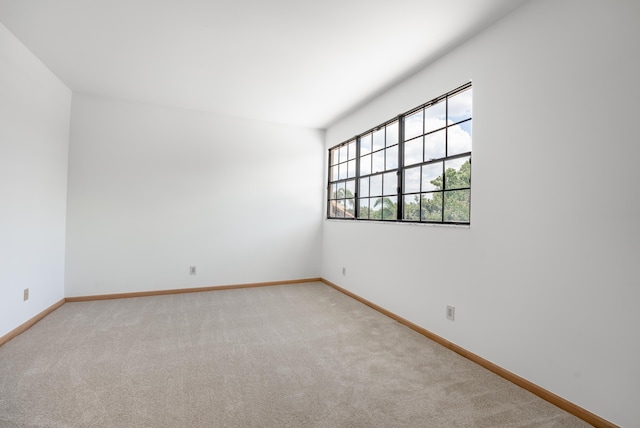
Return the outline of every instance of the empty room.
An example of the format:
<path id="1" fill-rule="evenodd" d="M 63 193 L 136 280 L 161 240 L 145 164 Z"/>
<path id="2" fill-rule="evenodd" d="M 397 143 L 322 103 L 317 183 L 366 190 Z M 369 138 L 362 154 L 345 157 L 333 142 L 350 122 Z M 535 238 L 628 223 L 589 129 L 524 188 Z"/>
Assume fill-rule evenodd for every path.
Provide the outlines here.
<path id="1" fill-rule="evenodd" d="M 402 0 L 396 1 L 178 0 L 0 0 L 0 427 L 640 427 L 640 190 L 640 146 L 632 128 L 640 115 L 640 2 L 633 0 Z"/>

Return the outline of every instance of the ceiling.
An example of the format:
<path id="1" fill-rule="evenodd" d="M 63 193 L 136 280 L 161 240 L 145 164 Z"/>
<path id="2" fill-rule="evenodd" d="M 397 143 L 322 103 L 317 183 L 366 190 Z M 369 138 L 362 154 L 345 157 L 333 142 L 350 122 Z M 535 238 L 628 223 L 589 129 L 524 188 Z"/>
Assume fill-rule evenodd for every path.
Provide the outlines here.
<path id="1" fill-rule="evenodd" d="M 0 0 L 0 21 L 73 91 L 305 127 L 325 128 L 345 114 L 424 66 L 522 4 L 527 0 L 167 0 Z"/>

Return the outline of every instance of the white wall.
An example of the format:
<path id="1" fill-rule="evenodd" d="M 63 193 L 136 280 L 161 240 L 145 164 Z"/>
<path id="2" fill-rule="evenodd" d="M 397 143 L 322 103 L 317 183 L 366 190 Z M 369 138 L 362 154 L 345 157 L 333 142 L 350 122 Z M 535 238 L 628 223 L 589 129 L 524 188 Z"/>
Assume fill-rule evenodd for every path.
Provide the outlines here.
<path id="1" fill-rule="evenodd" d="M 0 336 L 6 334 L 64 297 L 64 261 L 68 139 L 71 93 L 44 65 L 0 23 Z M 29 300 L 23 302 L 23 291 L 27 287 L 30 291 Z"/>
<path id="2" fill-rule="evenodd" d="M 624 427 L 640 426 L 640 333 L 640 310 L 640 214 L 638 120 L 640 112 L 640 66 L 637 43 L 640 38 L 640 3 L 633 1 L 533 0 L 470 41 L 328 129 L 326 149 L 472 79 L 474 91 L 472 222 L 470 228 L 421 226 L 325 221 L 322 276 L 577 404 Z M 444 317 L 447 303 L 457 307 L 454 323 Z M 347 276 L 342 276 L 341 267 L 347 267 Z"/>
<path id="3" fill-rule="evenodd" d="M 105 99 L 87 95 L 73 94 L 69 176 L 66 296 L 76 296 L 221 285 L 318 277 L 320 272 L 322 213 L 323 131 L 289 127 L 201 113 Z M 197 275 L 191 276 L 188 271 L 191 265 L 197 266 Z"/>

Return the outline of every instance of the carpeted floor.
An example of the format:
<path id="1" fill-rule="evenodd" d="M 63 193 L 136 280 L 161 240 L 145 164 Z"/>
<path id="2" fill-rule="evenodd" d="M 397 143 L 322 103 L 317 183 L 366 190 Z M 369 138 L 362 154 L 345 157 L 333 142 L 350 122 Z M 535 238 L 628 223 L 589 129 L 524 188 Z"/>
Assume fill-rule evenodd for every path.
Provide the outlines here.
<path id="1" fill-rule="evenodd" d="M 0 427 L 463 427 L 584 427 L 589 425 L 322 283 L 302 284 L 66 304 L 20 336 L 0 347 Z"/>

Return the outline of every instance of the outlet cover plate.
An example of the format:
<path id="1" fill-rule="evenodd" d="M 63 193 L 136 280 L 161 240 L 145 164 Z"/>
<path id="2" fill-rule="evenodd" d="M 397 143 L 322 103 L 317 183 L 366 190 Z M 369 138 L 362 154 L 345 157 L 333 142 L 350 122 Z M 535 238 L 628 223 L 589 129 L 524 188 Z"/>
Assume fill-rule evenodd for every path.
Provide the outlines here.
<path id="1" fill-rule="evenodd" d="M 448 320 L 454 321 L 455 317 L 455 307 L 450 305 L 447 305 L 446 308 L 446 316 Z"/>

